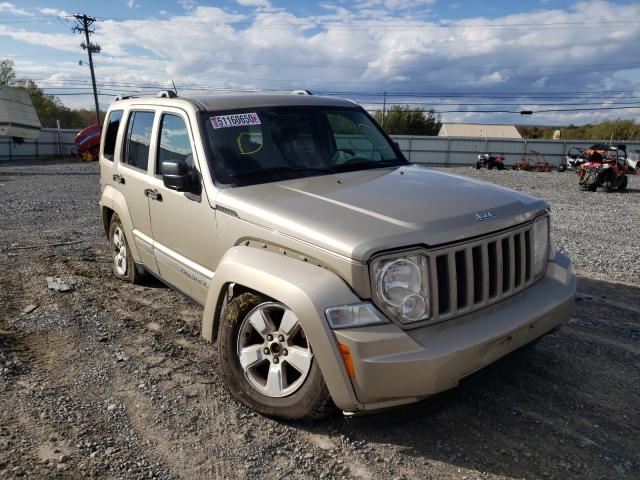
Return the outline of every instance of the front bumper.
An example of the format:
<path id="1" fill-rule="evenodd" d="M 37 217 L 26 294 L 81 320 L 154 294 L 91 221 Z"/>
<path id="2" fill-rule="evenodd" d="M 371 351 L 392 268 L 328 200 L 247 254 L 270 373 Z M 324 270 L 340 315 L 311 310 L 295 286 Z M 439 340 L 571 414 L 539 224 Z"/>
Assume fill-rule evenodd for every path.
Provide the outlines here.
<path id="1" fill-rule="evenodd" d="M 404 330 L 393 324 L 334 331 L 337 341 L 348 346 L 354 363 L 355 377 L 351 382 L 357 399 L 362 405 L 361 410 L 375 410 L 413 402 L 456 386 L 462 378 L 488 365 L 524 345 L 568 322 L 573 308 L 577 280 L 571 269 L 569 258 L 557 252 L 554 260 L 549 262 L 545 276 L 522 292 L 489 307 L 451 320 L 411 330 Z"/>

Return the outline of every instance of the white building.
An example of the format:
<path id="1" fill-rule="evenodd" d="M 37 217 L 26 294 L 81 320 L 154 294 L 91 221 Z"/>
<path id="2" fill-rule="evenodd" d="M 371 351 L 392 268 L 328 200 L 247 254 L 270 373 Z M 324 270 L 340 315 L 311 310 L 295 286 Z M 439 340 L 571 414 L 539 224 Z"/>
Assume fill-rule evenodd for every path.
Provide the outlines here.
<path id="1" fill-rule="evenodd" d="M 4 86 L 0 86 L 0 137 L 10 137 L 35 140 L 39 136 L 41 128 L 41 124 L 32 103 L 27 91 L 23 89 Z"/>
<path id="2" fill-rule="evenodd" d="M 468 137 L 491 138 L 522 139 L 522 138 L 515 126 L 511 125 L 487 124 L 443 123 L 437 136 L 448 137 Z"/>

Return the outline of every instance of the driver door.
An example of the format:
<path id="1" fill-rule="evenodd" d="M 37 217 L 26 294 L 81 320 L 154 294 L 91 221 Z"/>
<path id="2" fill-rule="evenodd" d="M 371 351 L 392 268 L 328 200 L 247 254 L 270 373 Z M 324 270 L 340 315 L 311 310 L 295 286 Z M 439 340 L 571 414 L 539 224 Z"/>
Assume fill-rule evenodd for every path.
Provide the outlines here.
<path id="1" fill-rule="evenodd" d="M 206 160 L 197 158 L 192 126 L 186 113 L 180 109 L 168 107 L 159 112 L 159 122 L 153 155 L 154 161 L 154 175 L 149 179 L 154 194 L 150 197 L 149 208 L 154 240 L 154 252 L 161 278 L 190 296 L 199 303 L 204 304 L 210 282 L 213 277 L 216 227 L 215 212 L 208 202 L 203 187 L 199 194 L 180 192 L 165 187 L 162 178 L 162 160 L 183 161 L 197 174 L 197 178 L 201 180 L 199 164 Z"/>

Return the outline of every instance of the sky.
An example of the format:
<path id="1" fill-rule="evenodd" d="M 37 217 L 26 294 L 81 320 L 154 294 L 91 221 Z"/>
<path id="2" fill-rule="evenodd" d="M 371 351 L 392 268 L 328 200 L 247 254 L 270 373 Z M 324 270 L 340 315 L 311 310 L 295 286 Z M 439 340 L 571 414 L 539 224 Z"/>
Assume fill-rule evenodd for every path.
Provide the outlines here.
<path id="1" fill-rule="evenodd" d="M 75 12 L 96 17 L 91 40 L 102 48 L 94 57 L 102 110 L 117 93 L 154 92 L 175 85 L 180 95 L 252 91 L 307 89 L 316 94 L 330 94 L 354 99 L 370 111 L 400 103 L 437 111 L 446 122 L 542 124 L 583 124 L 612 118 L 640 119 L 640 1 L 535 1 L 480 0 L 462 1 L 426 0 L 325 0 L 320 2 L 267 0 L 174 1 L 118 0 L 107 2 L 24 0 L 0 3 L 0 59 L 13 59 L 18 78 L 30 78 L 71 108 L 93 107 L 86 52 L 79 46 L 83 38 L 72 30 Z M 521 110 L 533 110 L 533 115 L 520 115 Z"/>

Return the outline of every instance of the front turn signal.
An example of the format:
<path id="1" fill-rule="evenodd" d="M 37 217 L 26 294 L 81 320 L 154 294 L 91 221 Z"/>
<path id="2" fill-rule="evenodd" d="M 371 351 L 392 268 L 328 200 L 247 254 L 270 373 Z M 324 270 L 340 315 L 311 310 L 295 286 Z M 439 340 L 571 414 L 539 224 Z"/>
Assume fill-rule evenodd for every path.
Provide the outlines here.
<path id="1" fill-rule="evenodd" d="M 355 369 L 353 364 L 353 360 L 348 346 L 339 342 L 338 343 L 338 347 L 349 376 L 351 379 L 355 379 L 356 375 L 355 374 Z"/>

